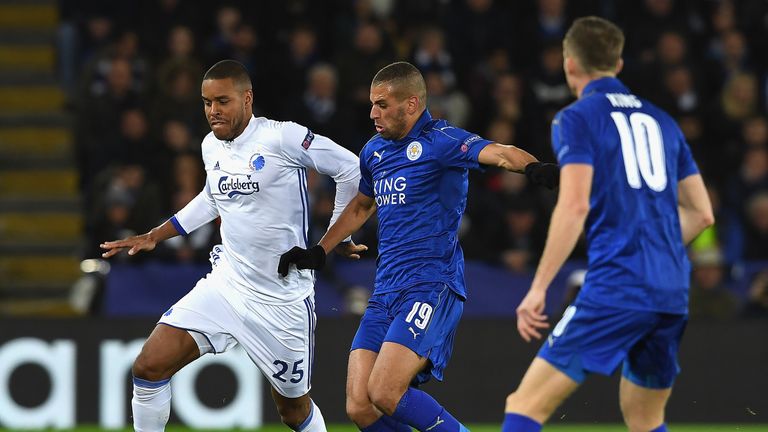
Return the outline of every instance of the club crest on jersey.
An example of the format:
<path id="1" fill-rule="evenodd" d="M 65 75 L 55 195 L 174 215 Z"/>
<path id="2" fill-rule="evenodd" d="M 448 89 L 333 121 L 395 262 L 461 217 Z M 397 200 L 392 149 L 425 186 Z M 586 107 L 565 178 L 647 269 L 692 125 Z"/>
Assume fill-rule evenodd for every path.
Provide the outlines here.
<path id="1" fill-rule="evenodd" d="M 420 157 L 422 153 L 422 146 L 420 142 L 414 141 L 409 144 L 406 150 L 406 155 L 410 161 L 415 161 Z"/>
<path id="2" fill-rule="evenodd" d="M 254 171 L 259 171 L 264 167 L 266 162 L 264 156 L 259 153 L 255 153 L 250 157 L 249 162 L 249 168 Z"/>

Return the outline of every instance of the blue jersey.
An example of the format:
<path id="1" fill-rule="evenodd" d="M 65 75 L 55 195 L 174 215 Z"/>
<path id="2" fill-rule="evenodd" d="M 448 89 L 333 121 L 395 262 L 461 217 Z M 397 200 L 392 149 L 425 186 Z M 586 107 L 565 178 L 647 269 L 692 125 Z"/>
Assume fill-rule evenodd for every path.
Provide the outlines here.
<path id="1" fill-rule="evenodd" d="M 690 265 L 682 238 L 677 206 L 677 182 L 699 171 L 679 127 L 670 116 L 647 101 L 633 95 L 617 78 L 602 78 L 590 82 L 585 88 L 580 99 L 557 114 L 552 125 L 552 146 L 561 165 L 576 163 L 593 165 L 594 174 L 590 198 L 590 210 L 585 226 L 588 249 L 588 270 L 585 282 L 577 300 L 632 309 L 672 313 L 687 313 Z"/>
<path id="2" fill-rule="evenodd" d="M 478 156 L 481 150 L 491 142 L 441 120 L 434 120 L 426 109 L 407 136 L 397 141 L 388 140 L 376 135 L 365 145 L 360 154 L 361 177 L 359 191 L 375 200 L 377 206 L 379 249 L 374 293 L 378 294 L 406 289 L 416 284 L 427 282 L 443 282 L 461 297 L 466 298 L 464 278 L 464 260 L 457 233 L 466 204 L 468 184 L 468 169 L 479 167 Z"/>

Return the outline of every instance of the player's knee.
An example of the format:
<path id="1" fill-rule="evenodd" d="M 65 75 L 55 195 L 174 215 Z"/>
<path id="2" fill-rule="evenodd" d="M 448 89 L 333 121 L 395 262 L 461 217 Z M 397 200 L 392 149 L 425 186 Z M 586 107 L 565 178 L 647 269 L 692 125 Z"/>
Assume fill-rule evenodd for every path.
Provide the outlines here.
<path id="1" fill-rule="evenodd" d="M 509 394 L 506 398 L 505 405 L 505 412 L 515 412 L 519 409 L 518 404 L 518 398 L 517 393 L 514 392 Z"/>
<path id="2" fill-rule="evenodd" d="M 629 417 L 629 418 L 625 416 L 624 419 L 626 425 L 629 432 L 645 432 L 650 431 L 656 428 L 664 422 L 660 420 L 648 420 L 650 419 L 634 416 L 636 417 Z"/>
<path id="3" fill-rule="evenodd" d="M 166 368 L 162 367 L 157 360 L 150 355 L 146 355 L 143 351 L 135 360 L 132 367 L 132 372 L 135 377 L 150 381 L 157 381 L 169 378 Z"/>
<path id="4" fill-rule="evenodd" d="M 621 409 L 625 424 L 630 432 L 650 431 L 657 427 L 663 423 L 663 413 L 657 413 L 642 409 L 635 404 L 620 403 Z"/>
<path id="5" fill-rule="evenodd" d="M 402 393 L 399 393 L 391 388 L 383 386 L 374 386 L 369 388 L 369 397 L 373 405 L 385 414 L 388 415 L 392 415 L 396 409 L 402 395 Z"/>
<path id="6" fill-rule="evenodd" d="M 549 399 L 540 397 L 536 395 L 525 395 L 518 392 L 513 392 L 507 396 L 505 404 L 505 412 L 512 412 L 520 414 L 542 423 L 547 420 L 553 411 L 557 408 L 557 404 Z"/>
<path id="7" fill-rule="evenodd" d="M 365 424 L 372 415 L 375 419 L 375 413 L 373 406 L 369 400 L 362 401 L 348 398 L 346 402 L 346 412 L 349 419 L 356 424 Z"/>
<path id="8" fill-rule="evenodd" d="M 306 419 L 310 411 L 307 407 L 296 405 L 284 404 L 278 406 L 278 412 L 281 418 L 282 423 L 295 431 Z"/>

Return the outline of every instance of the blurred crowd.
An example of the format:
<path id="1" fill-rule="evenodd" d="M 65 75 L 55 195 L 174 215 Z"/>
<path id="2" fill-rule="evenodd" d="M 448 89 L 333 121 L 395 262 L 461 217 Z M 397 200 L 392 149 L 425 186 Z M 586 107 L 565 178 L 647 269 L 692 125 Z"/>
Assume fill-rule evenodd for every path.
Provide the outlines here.
<path id="1" fill-rule="evenodd" d="M 617 22 L 626 33 L 625 68 L 619 77 L 635 92 L 670 112 L 679 122 L 710 189 L 718 222 L 692 245 L 692 315 L 728 318 L 739 314 L 768 315 L 768 263 L 760 271 L 744 272 L 744 263 L 768 262 L 768 4 L 763 0 L 385 0 L 307 0 L 199 2 L 176 0 L 61 1 L 62 24 L 59 31 L 60 76 L 76 119 L 77 154 L 86 219 L 87 257 L 99 257 L 99 242 L 146 231 L 179 210 L 202 189 L 205 174 L 200 159 L 200 141 L 208 131 L 199 92 L 202 74 L 212 63 L 225 58 L 237 59 L 249 69 L 254 86 L 256 116 L 296 121 L 357 153 L 373 133 L 368 96 L 371 77 L 382 67 L 396 60 L 409 60 L 423 72 L 427 83 L 429 111 L 434 115 L 495 141 L 520 147 L 544 161 L 553 161 L 548 127 L 555 112 L 574 100 L 563 77 L 561 40 L 574 17 L 597 14 Z M 530 187 L 523 176 L 491 168 L 471 174 L 469 200 L 461 232 L 466 259 L 493 262 L 515 272 L 531 272 L 541 253 L 555 193 Z M 166 242 L 155 254 L 129 258 L 204 263 L 211 245 L 219 241 L 215 222 L 189 236 Z M 323 235 L 333 206 L 334 182 L 317 174 L 310 176 L 312 215 L 311 242 Z M 374 219 L 354 237 L 376 251 L 376 225 Z M 728 287 L 737 279 L 750 288 L 739 294 Z M 583 241 L 573 256 L 584 258 Z"/>

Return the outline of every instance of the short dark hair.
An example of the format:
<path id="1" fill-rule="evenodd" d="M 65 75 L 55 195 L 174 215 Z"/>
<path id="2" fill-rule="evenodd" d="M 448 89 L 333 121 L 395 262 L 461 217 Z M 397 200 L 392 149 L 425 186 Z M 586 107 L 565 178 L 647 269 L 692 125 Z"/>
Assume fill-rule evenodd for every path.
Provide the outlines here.
<path id="1" fill-rule="evenodd" d="M 625 40 L 622 30 L 610 21 L 596 16 L 589 16 L 576 19 L 567 32 L 563 41 L 563 47 L 568 55 L 576 57 L 586 72 L 597 72 L 612 71 L 620 60 Z"/>
<path id="2" fill-rule="evenodd" d="M 426 86 L 425 81 L 420 71 L 413 65 L 407 62 L 395 62 L 381 69 L 374 77 L 371 84 L 372 87 L 379 85 L 386 84 L 392 85 L 394 94 L 402 100 L 413 95 L 418 97 L 422 107 L 426 106 Z"/>
<path id="3" fill-rule="evenodd" d="M 242 90 L 247 90 L 252 89 L 251 80 L 248 71 L 243 64 L 234 60 L 228 59 L 218 62 L 209 68 L 207 72 L 204 74 L 203 81 L 207 80 L 232 79 L 235 85 Z"/>

